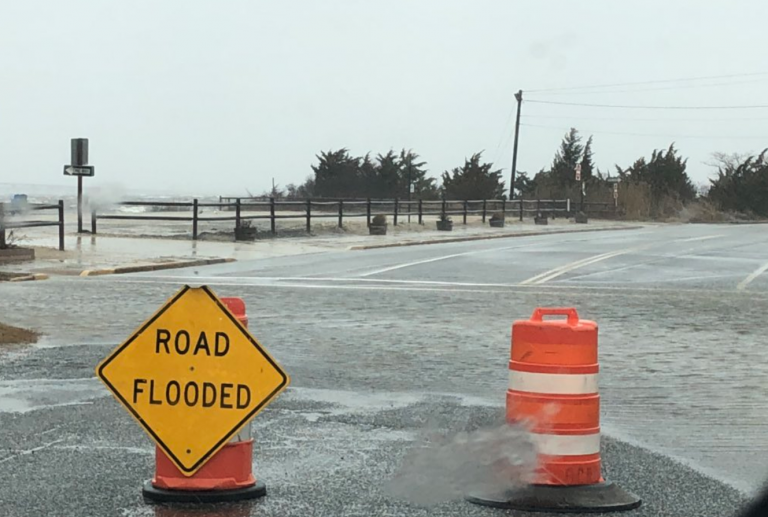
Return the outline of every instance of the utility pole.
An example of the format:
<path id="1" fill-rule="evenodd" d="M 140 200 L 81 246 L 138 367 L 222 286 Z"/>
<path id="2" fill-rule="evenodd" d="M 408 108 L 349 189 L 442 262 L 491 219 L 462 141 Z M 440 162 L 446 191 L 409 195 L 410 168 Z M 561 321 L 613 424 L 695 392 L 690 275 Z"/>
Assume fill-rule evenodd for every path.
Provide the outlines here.
<path id="1" fill-rule="evenodd" d="M 517 101 L 517 109 L 515 127 L 511 173 L 511 180 L 509 192 L 509 199 L 512 200 L 514 196 L 516 169 L 517 163 L 518 145 L 520 122 L 521 108 L 523 91 L 519 90 L 514 96 Z"/>

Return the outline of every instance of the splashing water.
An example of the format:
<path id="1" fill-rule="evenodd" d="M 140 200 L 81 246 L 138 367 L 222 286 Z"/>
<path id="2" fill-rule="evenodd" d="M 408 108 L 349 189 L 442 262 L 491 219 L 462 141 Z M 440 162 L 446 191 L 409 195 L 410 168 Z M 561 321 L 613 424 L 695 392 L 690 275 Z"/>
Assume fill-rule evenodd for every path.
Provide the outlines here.
<path id="1" fill-rule="evenodd" d="M 519 425 L 504 424 L 496 427 L 433 437 L 407 453 L 396 475 L 384 489 L 392 496 L 420 506 L 430 506 L 449 501 L 462 499 L 469 494 L 500 492 L 525 486 L 535 470 L 536 464 L 536 450 L 527 429 Z"/>

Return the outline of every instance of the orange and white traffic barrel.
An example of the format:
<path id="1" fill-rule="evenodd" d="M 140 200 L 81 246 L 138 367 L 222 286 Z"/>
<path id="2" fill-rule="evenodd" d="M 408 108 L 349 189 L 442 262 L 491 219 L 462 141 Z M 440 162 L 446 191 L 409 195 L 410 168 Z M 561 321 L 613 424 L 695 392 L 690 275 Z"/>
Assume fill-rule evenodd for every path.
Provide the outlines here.
<path id="1" fill-rule="evenodd" d="M 601 471 L 600 436 L 600 400 L 598 388 L 598 326 L 594 321 L 580 320 L 575 308 L 537 308 L 529 320 L 513 322 L 511 357 L 509 364 L 509 386 L 506 399 L 506 415 L 508 423 L 525 425 L 529 429 L 538 457 L 537 467 L 527 488 L 503 494 L 469 497 L 472 502 L 499 507 L 533 511 L 617 511 L 637 508 L 642 503 L 638 497 L 603 479 Z M 566 319 L 545 320 L 545 316 L 565 316 Z"/>
<path id="2" fill-rule="evenodd" d="M 156 446 L 156 469 L 154 478 L 144 483 L 143 496 L 150 500 L 160 502 L 190 502 L 209 503 L 235 501 L 258 498 L 266 495 L 266 487 L 264 483 L 255 479 L 252 469 L 253 459 L 253 441 L 249 421 L 231 441 L 223 447 L 192 476 L 185 476 L 173 463 L 160 448 Z M 229 297 L 222 297 L 221 301 L 240 323 L 247 327 L 248 321 L 245 304 L 241 298 Z"/>

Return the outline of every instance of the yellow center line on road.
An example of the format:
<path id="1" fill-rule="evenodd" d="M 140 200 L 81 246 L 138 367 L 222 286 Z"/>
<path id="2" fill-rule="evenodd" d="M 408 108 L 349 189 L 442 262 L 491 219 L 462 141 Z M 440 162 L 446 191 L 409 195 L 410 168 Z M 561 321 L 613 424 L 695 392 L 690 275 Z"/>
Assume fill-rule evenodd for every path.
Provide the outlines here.
<path id="1" fill-rule="evenodd" d="M 748 285 L 757 278 L 768 269 L 768 262 L 754 271 L 749 275 L 741 282 L 737 285 L 736 289 L 740 291 L 745 290 Z"/>
<path id="2" fill-rule="evenodd" d="M 520 283 L 520 285 L 540 285 L 571 271 L 608 259 L 635 251 L 640 248 L 631 248 L 628 249 L 605 253 L 563 265 L 530 278 Z"/>
<path id="3" fill-rule="evenodd" d="M 542 273 L 523 281 L 520 285 L 540 285 L 577 269 L 603 261 L 611 258 L 646 249 L 659 245 L 663 245 L 663 243 L 653 243 L 645 245 L 609 252 L 594 256 L 570 263 L 564 265 Z M 673 242 L 686 242 L 703 241 L 723 236 L 721 235 L 709 235 L 705 236 L 681 239 L 677 239 Z"/>

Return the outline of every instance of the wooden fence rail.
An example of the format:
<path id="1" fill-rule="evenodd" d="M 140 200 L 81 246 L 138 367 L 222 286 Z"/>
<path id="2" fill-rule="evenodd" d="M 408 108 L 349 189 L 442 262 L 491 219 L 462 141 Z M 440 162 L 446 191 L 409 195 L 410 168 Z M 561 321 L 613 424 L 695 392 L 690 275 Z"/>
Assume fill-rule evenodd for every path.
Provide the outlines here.
<path id="1" fill-rule="evenodd" d="M 43 204 L 25 203 L 21 209 L 14 208 L 12 204 L 0 203 L 0 248 L 6 247 L 7 241 L 6 231 L 15 229 L 54 226 L 58 226 L 59 250 L 64 251 L 65 245 L 64 200 L 60 200 L 55 204 Z M 57 210 L 57 221 L 43 220 L 34 220 L 26 219 L 34 212 L 47 210 Z M 23 219 L 16 219 L 17 211 L 21 211 L 25 218 Z"/>
<path id="2" fill-rule="evenodd" d="M 192 212 L 189 216 L 158 215 L 156 211 L 146 214 L 114 214 L 92 213 L 92 234 L 97 232 L 97 220 L 188 221 L 192 223 L 192 239 L 198 239 L 199 222 L 233 221 L 236 233 L 249 220 L 269 220 L 271 234 L 277 234 L 277 221 L 283 219 L 306 219 L 306 232 L 311 232 L 313 218 L 324 218 L 335 217 L 339 228 L 343 227 L 344 219 L 365 217 L 368 227 L 376 215 L 392 216 L 393 225 L 398 225 L 405 216 L 409 223 L 414 216 L 419 224 L 424 224 L 424 216 L 460 216 L 464 225 L 469 215 L 480 215 L 483 223 L 494 213 L 500 213 L 505 217 L 509 214 L 522 220 L 542 213 L 551 217 L 567 217 L 572 215 L 572 204 L 570 200 L 437 200 L 365 199 L 321 199 L 287 200 L 271 198 L 240 198 L 220 197 L 218 203 L 202 203 L 197 199 L 187 202 L 131 201 L 119 203 L 123 206 L 143 206 L 177 211 L 181 208 Z M 594 207 L 596 213 L 616 215 L 616 208 L 613 204 L 595 203 L 585 203 L 585 211 L 589 214 Z M 220 215 L 206 216 L 200 214 L 200 208 L 215 208 L 222 212 L 234 211 L 234 215 Z M 255 215 L 251 212 L 264 212 Z M 602 205 L 610 205 L 609 209 Z"/>

